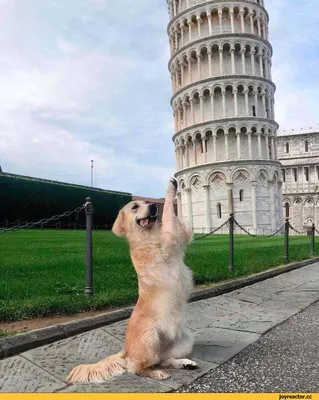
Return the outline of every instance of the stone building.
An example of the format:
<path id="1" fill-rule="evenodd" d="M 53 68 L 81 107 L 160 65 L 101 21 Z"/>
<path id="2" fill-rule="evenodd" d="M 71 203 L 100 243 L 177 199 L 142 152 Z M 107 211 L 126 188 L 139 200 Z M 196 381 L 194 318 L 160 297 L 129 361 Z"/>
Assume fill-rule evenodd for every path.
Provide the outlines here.
<path id="1" fill-rule="evenodd" d="M 318 208 L 319 204 L 319 130 L 312 129 L 287 132 L 279 132 L 277 141 L 278 156 L 282 164 L 283 194 L 284 215 L 286 215 L 286 207 L 289 208 L 290 223 L 300 231 L 303 231 L 314 223 L 319 227 L 319 212 Z"/>
<path id="2" fill-rule="evenodd" d="M 176 155 L 177 171 L 175 175 L 179 182 L 178 203 L 178 212 L 195 232 L 208 232 L 228 219 L 232 206 L 236 220 L 253 232 L 269 232 L 277 229 L 283 224 L 280 165 L 278 161 L 275 143 L 278 125 L 275 121 L 274 108 L 275 87 L 271 77 L 272 48 L 268 38 L 268 15 L 262 0 L 230 1 L 168 0 L 169 17 L 168 32 L 171 51 L 169 63 L 173 92 L 171 103 L 173 109 L 175 132 L 173 138 Z"/>

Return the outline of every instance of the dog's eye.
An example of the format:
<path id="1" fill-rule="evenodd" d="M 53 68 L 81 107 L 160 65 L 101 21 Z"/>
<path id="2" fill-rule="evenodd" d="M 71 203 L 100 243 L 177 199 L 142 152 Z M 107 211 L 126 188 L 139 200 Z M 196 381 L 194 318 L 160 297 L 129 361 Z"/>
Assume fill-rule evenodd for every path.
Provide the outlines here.
<path id="1" fill-rule="evenodd" d="M 134 205 L 132 208 L 132 210 L 135 210 L 139 208 L 139 206 L 138 205 Z"/>

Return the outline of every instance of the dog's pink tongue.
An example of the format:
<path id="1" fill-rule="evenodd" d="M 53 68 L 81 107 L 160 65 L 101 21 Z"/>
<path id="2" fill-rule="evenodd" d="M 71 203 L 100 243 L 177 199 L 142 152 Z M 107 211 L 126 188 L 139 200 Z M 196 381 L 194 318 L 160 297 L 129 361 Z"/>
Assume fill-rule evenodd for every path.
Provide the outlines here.
<path id="1" fill-rule="evenodd" d="M 143 226 L 143 227 L 148 225 L 148 219 L 143 219 L 141 220 L 140 221 L 140 225 Z"/>

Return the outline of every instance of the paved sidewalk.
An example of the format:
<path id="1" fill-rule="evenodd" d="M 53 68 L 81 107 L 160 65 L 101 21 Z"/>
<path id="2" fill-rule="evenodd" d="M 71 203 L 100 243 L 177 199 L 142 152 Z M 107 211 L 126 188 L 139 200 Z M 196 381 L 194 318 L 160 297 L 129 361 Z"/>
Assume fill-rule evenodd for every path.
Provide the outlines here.
<path id="1" fill-rule="evenodd" d="M 172 377 L 164 381 L 156 381 L 127 374 L 117 378 L 113 381 L 96 385 L 69 385 L 64 381 L 68 373 L 78 363 L 96 362 L 106 356 L 120 350 L 123 342 L 126 321 L 117 323 L 44 346 L 0 361 L 0 392 L 168 392 L 190 383 L 202 375 L 224 363 L 249 345 L 255 342 L 270 329 L 319 300 L 319 262 L 218 297 L 192 303 L 188 305 L 187 325 L 196 332 L 196 341 L 193 352 L 192 358 L 198 362 L 200 369 L 191 371 L 179 370 L 170 370 Z"/>
<path id="2" fill-rule="evenodd" d="M 308 307 L 300 313 L 290 318 L 264 335 L 260 340 L 245 349 L 233 358 L 196 380 L 191 384 L 181 388 L 176 392 L 183 393 L 191 392 L 198 393 L 249 393 L 253 392 L 262 393 L 319 393 L 319 364 L 318 360 L 319 348 L 318 334 L 319 324 L 319 301 Z"/>

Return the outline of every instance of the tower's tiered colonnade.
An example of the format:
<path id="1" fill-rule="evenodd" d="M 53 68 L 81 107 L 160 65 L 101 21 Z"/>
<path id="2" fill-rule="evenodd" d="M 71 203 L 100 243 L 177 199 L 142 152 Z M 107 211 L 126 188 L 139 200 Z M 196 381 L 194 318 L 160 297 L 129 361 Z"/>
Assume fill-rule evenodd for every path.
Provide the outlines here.
<path id="1" fill-rule="evenodd" d="M 175 133 L 173 139 L 175 146 L 177 171 L 176 176 L 179 182 L 178 203 L 178 212 L 195 232 L 208 232 L 228 218 L 231 206 L 229 198 L 233 199 L 235 218 L 243 225 L 253 231 L 268 232 L 278 228 L 283 224 L 280 164 L 277 159 L 276 140 L 277 125 L 274 113 L 274 100 L 275 86 L 271 79 L 271 66 L 272 48 L 268 40 L 268 15 L 261 1 L 233 1 L 168 0 L 170 20 L 168 30 L 171 52 L 171 58 L 169 62 L 173 91 L 171 103 L 173 109 Z"/>

